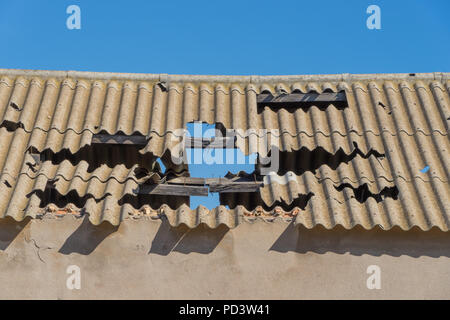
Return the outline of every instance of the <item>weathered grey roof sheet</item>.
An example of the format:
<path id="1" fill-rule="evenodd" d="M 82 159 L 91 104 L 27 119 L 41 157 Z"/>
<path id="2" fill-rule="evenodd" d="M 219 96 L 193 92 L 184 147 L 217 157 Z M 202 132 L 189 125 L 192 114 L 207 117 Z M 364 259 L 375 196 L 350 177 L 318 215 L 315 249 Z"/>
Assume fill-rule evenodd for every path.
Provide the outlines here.
<path id="1" fill-rule="evenodd" d="M 75 155 L 90 145 L 94 134 L 104 132 L 111 134 L 139 134 L 148 138 L 148 144 L 138 152 L 160 156 L 171 150 L 179 137 L 177 129 L 185 128 L 187 122 L 196 121 L 222 124 L 226 129 L 249 130 L 277 130 L 282 158 L 277 180 L 267 180 L 259 195 L 269 217 L 295 210 L 296 221 L 310 228 L 319 223 L 329 228 L 339 224 L 350 228 L 359 223 L 368 229 L 378 224 L 387 229 L 395 225 L 406 229 L 416 226 L 426 230 L 434 226 L 449 230 L 449 161 L 450 75 L 443 73 L 419 74 L 268 76 L 193 76 L 14 70 L 0 70 L 0 138 L 2 151 L 0 156 L 1 180 L 0 216 L 12 216 L 18 220 L 43 213 L 37 191 L 45 192 L 48 182 L 57 178 L 54 187 L 62 196 L 74 191 L 85 200 L 81 210 L 90 214 L 91 221 L 96 224 L 107 221 L 117 225 L 128 213 L 135 214 L 143 200 L 122 204 L 118 202 L 126 195 L 132 196 L 139 182 L 132 165 L 101 166 L 91 171 L 87 160 L 37 163 L 30 150 Z M 220 222 L 233 227 L 242 217 L 264 209 L 251 207 L 243 195 L 227 194 L 221 197 L 234 208 L 227 210 L 223 207 L 212 212 L 201 207 L 195 211 L 180 206 L 187 199 L 165 200 L 172 208 L 163 210 L 170 221 L 185 221 L 190 227 L 206 220 L 212 226 Z M 257 107 L 256 94 L 264 92 L 335 92 L 346 91 L 348 107 L 329 106 L 325 109 L 314 106 L 292 110 Z M 255 151 L 249 140 L 238 135 L 237 144 L 247 154 Z M 303 208 L 292 209 L 288 206 L 301 196 L 313 193 Z M 365 183 L 372 196 L 362 201 L 354 195 Z M 384 188 L 398 188 L 398 198 L 389 197 L 379 198 Z M 322 160 L 314 151 L 323 150 L 328 158 Z M 431 168 L 426 174 L 419 171 L 426 166 Z M 148 203 L 157 213 L 163 209 Z"/>

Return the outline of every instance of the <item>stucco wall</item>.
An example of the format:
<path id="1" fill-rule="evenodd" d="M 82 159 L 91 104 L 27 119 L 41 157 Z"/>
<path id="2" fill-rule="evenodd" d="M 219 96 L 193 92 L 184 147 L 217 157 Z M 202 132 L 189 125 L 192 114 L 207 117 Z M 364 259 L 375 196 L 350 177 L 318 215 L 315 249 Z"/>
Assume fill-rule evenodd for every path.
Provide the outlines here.
<path id="1" fill-rule="evenodd" d="M 378 229 L 367 231 L 360 228 L 349 230 L 338 228 L 329 231 L 320 227 L 310 230 L 280 221 L 245 223 L 230 231 L 224 226 L 211 230 L 202 226 L 191 231 L 184 227 L 172 228 L 165 222 L 141 219 L 124 221 L 118 229 L 106 224 L 94 228 L 84 219 L 66 218 L 59 219 L 29 220 L 19 223 L 6 219 L 0 220 L 0 299 L 23 298 L 67 299 L 71 298 L 196 299 L 236 299 L 369 298 L 450 298 L 450 234 L 434 229 L 428 232 L 414 230 L 406 232 L 399 230 L 383 231 Z M 366 286 L 367 275 L 366 270 L 369 265 L 378 265 L 381 270 L 381 290 L 369 290 Z M 68 265 L 78 265 L 81 271 L 81 290 L 69 290 L 66 286 Z"/>

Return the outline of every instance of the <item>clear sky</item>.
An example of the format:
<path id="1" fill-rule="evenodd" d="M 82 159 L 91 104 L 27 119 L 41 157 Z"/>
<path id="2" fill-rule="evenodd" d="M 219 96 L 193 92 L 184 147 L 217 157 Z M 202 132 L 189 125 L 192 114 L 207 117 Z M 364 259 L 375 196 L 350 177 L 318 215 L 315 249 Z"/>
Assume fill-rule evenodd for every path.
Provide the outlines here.
<path id="1" fill-rule="evenodd" d="M 50 0 L 44 1 L 0 0 L 0 35 L 1 39 L 0 68 L 184 74 L 228 74 L 241 75 L 298 74 L 450 72 L 450 1 L 424 0 L 367 1 L 363 0 L 319 1 L 264 1 L 236 0 L 220 1 L 154 1 Z M 194 176 L 220 176 L 229 169 L 236 171 L 235 167 L 192 166 Z M 81 10 L 81 29 L 67 29 L 66 22 L 69 16 L 66 10 L 69 5 L 78 5 Z M 370 15 L 366 11 L 370 5 L 378 5 L 381 11 L 381 29 L 367 29 L 366 21 Z M 199 203 L 213 208 L 217 198 L 193 200 L 194 207 Z"/>

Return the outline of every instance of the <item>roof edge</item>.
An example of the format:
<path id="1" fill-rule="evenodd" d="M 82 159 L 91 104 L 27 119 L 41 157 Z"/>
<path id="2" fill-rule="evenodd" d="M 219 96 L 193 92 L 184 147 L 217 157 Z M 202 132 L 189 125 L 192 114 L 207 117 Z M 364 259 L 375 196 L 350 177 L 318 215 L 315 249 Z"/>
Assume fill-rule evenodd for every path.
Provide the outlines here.
<path id="1" fill-rule="evenodd" d="M 442 81 L 445 79 L 450 80 L 450 73 L 437 72 L 429 73 L 390 73 L 368 74 L 349 74 L 351 73 L 335 74 L 301 75 L 268 75 L 264 76 L 256 75 L 247 76 L 227 75 L 185 75 L 134 73 L 93 72 L 87 71 L 69 71 L 37 70 L 15 69 L 0 69 L 0 75 L 13 76 L 26 76 L 31 77 L 36 76 L 46 78 L 56 78 L 60 79 L 69 78 L 75 78 L 97 80 L 133 80 L 150 81 L 173 82 L 220 82 L 231 83 L 236 82 L 243 83 L 282 82 L 311 81 L 342 81 L 387 80 L 403 80 L 407 79 L 428 80 L 437 80 Z"/>

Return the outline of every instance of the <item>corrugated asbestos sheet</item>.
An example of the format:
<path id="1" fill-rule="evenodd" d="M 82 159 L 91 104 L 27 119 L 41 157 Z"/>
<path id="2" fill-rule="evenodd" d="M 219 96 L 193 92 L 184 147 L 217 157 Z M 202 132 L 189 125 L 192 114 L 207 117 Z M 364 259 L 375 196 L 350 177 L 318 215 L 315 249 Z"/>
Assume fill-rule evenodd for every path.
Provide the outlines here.
<path id="1" fill-rule="evenodd" d="M 0 70 L 0 169 L 0 217 L 10 216 L 20 221 L 27 216 L 34 217 L 72 205 L 77 213 L 87 213 L 95 225 L 107 220 L 115 225 L 128 216 L 166 216 L 172 225 L 184 223 L 191 227 L 204 223 L 212 227 L 222 223 L 234 228 L 243 219 L 259 216 L 269 219 L 276 217 L 296 217 L 296 222 L 311 228 L 319 223 L 330 229 L 338 224 L 350 228 L 359 224 L 368 229 L 378 225 L 386 229 L 396 226 L 406 229 L 417 226 L 425 230 L 435 226 L 446 231 L 450 228 L 449 166 L 450 76 L 442 73 L 414 74 L 248 77 L 142 75 L 95 73 L 9 70 Z M 193 120 L 219 124 L 224 128 L 237 130 L 237 146 L 247 154 L 258 151 L 263 158 L 268 153 L 254 147 L 262 143 L 264 129 L 270 132 L 271 139 L 277 139 L 281 164 L 277 171 L 262 178 L 265 184 L 258 193 L 223 193 L 220 200 L 223 205 L 211 211 L 201 207 L 194 210 L 189 209 L 187 197 L 144 195 L 136 192 L 140 184 L 162 179 L 164 174 L 152 165 L 157 157 L 180 151 L 175 147 L 181 138 L 180 129 Z M 345 91 L 348 103 L 345 107 L 334 105 L 291 108 L 275 108 L 257 104 L 258 93 L 336 92 Z M 148 139 L 145 146 L 100 146 L 91 144 L 92 137 L 99 133 L 129 135 L 140 135 Z M 420 172 L 427 165 L 430 171 Z"/>

